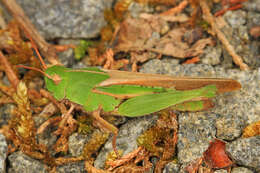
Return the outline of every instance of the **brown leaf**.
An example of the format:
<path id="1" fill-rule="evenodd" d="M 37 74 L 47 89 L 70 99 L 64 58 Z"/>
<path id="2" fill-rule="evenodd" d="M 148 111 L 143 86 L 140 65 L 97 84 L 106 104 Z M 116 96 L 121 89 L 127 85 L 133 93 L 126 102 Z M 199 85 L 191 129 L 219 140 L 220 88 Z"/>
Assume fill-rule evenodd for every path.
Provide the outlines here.
<path id="1" fill-rule="evenodd" d="M 152 33 L 152 29 L 150 25 L 143 19 L 138 19 L 128 18 L 123 22 L 122 22 L 120 30 L 118 34 L 118 43 L 115 48 L 115 52 L 124 51 L 126 52 L 130 50 L 138 50 L 143 49 L 144 46 L 147 39 L 151 37 Z"/>
<path id="2" fill-rule="evenodd" d="M 148 50 L 149 50 L 166 55 L 172 56 L 178 58 L 185 58 L 190 57 L 197 56 L 203 52 L 204 47 L 206 47 L 206 45 L 212 44 L 212 42 L 211 38 L 201 39 L 197 41 L 192 45 L 190 46 L 187 42 L 183 42 L 183 37 L 186 32 L 188 32 L 187 29 L 183 28 L 177 28 L 172 30 L 166 35 L 157 43 L 155 48 L 148 48 Z"/>
<path id="3" fill-rule="evenodd" d="M 228 156 L 225 151 L 225 142 L 222 141 L 218 139 L 215 139 L 215 141 L 211 142 L 209 147 L 208 148 L 204 153 L 204 157 L 205 161 L 210 167 L 215 168 L 223 168 L 231 166 L 233 163 Z"/>

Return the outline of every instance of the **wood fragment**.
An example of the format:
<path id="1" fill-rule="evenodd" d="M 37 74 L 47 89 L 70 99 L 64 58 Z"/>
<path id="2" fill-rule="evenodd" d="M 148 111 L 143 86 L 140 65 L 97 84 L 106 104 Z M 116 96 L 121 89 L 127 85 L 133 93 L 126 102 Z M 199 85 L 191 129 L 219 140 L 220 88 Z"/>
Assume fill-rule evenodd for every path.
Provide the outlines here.
<path id="1" fill-rule="evenodd" d="M 234 48 L 229 42 L 226 38 L 224 34 L 221 31 L 216 24 L 214 16 L 211 14 L 210 9 L 207 4 L 206 0 L 200 0 L 199 2 L 203 12 L 205 20 L 211 25 L 213 31 L 217 36 L 218 38 L 222 43 L 228 52 L 232 57 L 235 64 L 239 66 L 241 70 L 249 70 L 249 69 L 248 65 L 244 63 L 241 57 L 235 52 Z"/>

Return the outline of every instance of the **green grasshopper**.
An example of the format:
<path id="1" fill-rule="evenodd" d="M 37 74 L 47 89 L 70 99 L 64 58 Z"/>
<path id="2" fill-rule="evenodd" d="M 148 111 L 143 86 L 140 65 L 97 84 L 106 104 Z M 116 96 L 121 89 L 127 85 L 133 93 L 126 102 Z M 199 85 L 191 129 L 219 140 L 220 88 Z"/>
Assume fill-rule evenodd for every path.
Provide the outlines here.
<path id="1" fill-rule="evenodd" d="M 185 111 L 197 111 L 206 109 L 212 106 L 210 99 L 216 96 L 216 94 L 240 89 L 241 87 L 240 83 L 232 79 L 204 78 L 175 77 L 155 74 L 146 74 L 113 70 L 106 70 L 93 67 L 78 69 L 72 69 L 61 66 L 55 65 L 47 68 L 45 64 L 43 65 L 47 90 L 50 91 L 57 100 L 61 100 L 66 99 L 83 107 L 88 112 L 92 112 L 92 115 L 104 125 L 108 129 L 114 133 L 113 144 L 112 144 L 115 151 L 116 151 L 116 144 L 117 128 L 105 121 L 99 116 L 99 112 L 131 117 L 135 117 L 147 115 L 164 109 L 169 108 Z"/>
<path id="2" fill-rule="evenodd" d="M 237 81 L 230 79 L 198 78 L 176 78 L 168 76 L 159 75 L 117 71 L 115 70 L 104 70 L 96 68 L 71 69 L 60 66 L 53 66 L 46 69 L 45 72 L 49 77 L 45 77 L 46 87 L 53 95 L 58 100 L 66 99 L 83 106 L 86 111 L 91 112 L 95 111 L 100 106 L 104 112 L 110 112 L 117 115 L 132 117 L 142 116 L 156 112 L 166 108 L 187 102 L 198 103 L 202 101 L 216 96 L 216 93 L 220 93 L 239 89 L 241 86 Z M 201 104 L 194 104 L 198 106 L 192 109 L 199 110 L 204 109 L 204 107 L 199 106 Z"/>

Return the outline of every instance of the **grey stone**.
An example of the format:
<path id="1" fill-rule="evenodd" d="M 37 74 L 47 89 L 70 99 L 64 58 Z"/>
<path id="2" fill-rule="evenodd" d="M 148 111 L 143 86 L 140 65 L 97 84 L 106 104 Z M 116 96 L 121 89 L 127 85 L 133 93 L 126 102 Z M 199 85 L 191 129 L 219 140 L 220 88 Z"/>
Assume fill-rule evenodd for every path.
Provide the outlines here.
<path id="1" fill-rule="evenodd" d="M 253 173 L 253 171 L 247 168 L 243 167 L 236 167 L 232 169 L 231 172 L 232 173 Z"/>
<path id="2" fill-rule="evenodd" d="M 243 9 L 245 9 L 249 11 L 253 11 L 260 12 L 260 0 L 249 0 L 251 1 L 247 1 L 243 3 Z"/>
<path id="3" fill-rule="evenodd" d="M 56 135 L 52 132 L 56 131 L 54 130 L 57 129 L 57 125 L 56 127 L 54 126 L 50 126 L 44 130 L 43 133 L 37 134 L 37 141 L 38 139 L 39 143 L 44 144 L 47 148 L 52 149 L 52 147 L 56 142 L 58 138 L 57 135 Z M 51 153 L 54 154 L 56 153 Z"/>
<path id="4" fill-rule="evenodd" d="M 180 168 L 180 165 L 172 161 L 173 162 L 168 162 L 170 163 L 166 164 L 163 170 L 163 173 L 178 173 Z"/>
<path id="5" fill-rule="evenodd" d="M 0 134 L 0 173 L 5 173 L 6 171 L 6 160 L 7 156 L 8 148 L 7 142 L 4 135 L 1 132 Z"/>
<path id="6" fill-rule="evenodd" d="M 87 172 L 84 167 L 84 161 L 79 161 L 81 162 L 70 163 L 60 166 L 57 167 L 56 170 L 57 173 L 87 173 Z"/>
<path id="7" fill-rule="evenodd" d="M 43 0 L 37 0 L 33 1 L 27 0 L 16 0 L 21 6 L 24 10 L 27 15 L 40 33 L 47 39 L 62 38 L 89 38 L 96 37 L 102 27 L 106 25 L 104 18 L 104 9 L 111 7 L 113 0 L 61 0 L 57 1 L 49 0 L 41 1 Z"/>
<path id="8" fill-rule="evenodd" d="M 249 11 L 247 14 L 247 25 L 248 29 L 251 29 L 251 27 L 258 26 L 260 22 L 260 15 L 259 11 L 258 13 L 253 11 Z"/>
<path id="9" fill-rule="evenodd" d="M 220 60 L 222 52 L 222 48 L 218 46 L 219 47 L 206 47 L 208 48 L 204 49 L 203 54 L 201 57 L 202 57 L 201 59 L 202 63 L 210 65 L 217 65 L 221 63 L 221 58 Z"/>
<path id="10" fill-rule="evenodd" d="M 256 136 L 254 137 L 246 138 L 242 139 L 238 139 L 230 143 L 226 144 L 226 150 L 229 154 L 232 159 L 235 160 L 236 163 L 243 166 L 250 167 L 256 170 L 256 171 L 260 171 L 260 136 Z"/>
<path id="11" fill-rule="evenodd" d="M 91 135 L 85 135 L 77 133 L 73 133 L 69 138 L 69 151 L 73 157 L 76 157 L 81 155 L 83 150 L 84 146 L 91 137 Z"/>
<path id="12" fill-rule="evenodd" d="M 8 121 L 11 117 L 10 111 L 11 113 L 11 111 L 14 107 L 14 105 L 10 104 L 4 104 L 4 105 L 0 107 L 0 127 L 4 125 L 7 125 L 8 123 Z"/>
<path id="13" fill-rule="evenodd" d="M 231 115 L 229 115 L 225 114 L 227 115 L 217 118 L 215 126 L 217 130 L 216 137 L 221 139 L 224 140 L 230 141 L 235 139 L 241 136 L 244 126 L 245 123 L 243 119 L 240 118 L 240 117 L 233 114 Z"/>
<path id="14" fill-rule="evenodd" d="M 215 114 L 203 113 L 183 113 L 178 116 L 179 123 L 178 144 L 177 142 L 178 154 L 177 152 L 178 159 L 181 164 L 187 164 L 192 161 L 202 156 L 203 152 L 208 148 L 209 144 L 209 142 L 213 140 L 213 139 L 216 134 L 216 128 L 214 127 L 216 116 Z"/>
<path id="15" fill-rule="evenodd" d="M 10 164 L 8 170 L 8 172 L 13 173 L 22 173 L 20 172 L 27 173 L 48 173 L 47 169 L 46 168 L 43 163 L 24 154 L 20 152 L 15 152 L 8 156 L 8 159 Z"/>
<path id="16" fill-rule="evenodd" d="M 237 28 L 241 26 L 242 25 L 246 24 L 246 12 L 242 10 L 237 10 L 235 11 L 227 11 L 224 15 L 225 20 L 234 28 Z"/>

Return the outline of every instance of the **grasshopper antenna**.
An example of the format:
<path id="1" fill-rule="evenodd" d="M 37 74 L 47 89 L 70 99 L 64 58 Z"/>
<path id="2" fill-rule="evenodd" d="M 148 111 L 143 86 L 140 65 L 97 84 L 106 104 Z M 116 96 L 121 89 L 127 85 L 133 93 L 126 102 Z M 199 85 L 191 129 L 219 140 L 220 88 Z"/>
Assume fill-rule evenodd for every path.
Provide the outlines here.
<path id="1" fill-rule="evenodd" d="M 44 61 L 43 60 L 42 56 L 41 56 L 37 47 L 35 43 L 29 35 L 29 34 L 25 32 L 25 34 L 30 41 L 32 47 L 35 51 L 40 62 L 43 67 L 44 70 L 48 69 L 47 68 L 47 67 Z"/>
<path id="2" fill-rule="evenodd" d="M 40 73 L 49 78 L 53 78 L 51 76 L 47 74 L 43 71 L 37 68 L 33 67 L 31 67 L 23 65 L 16 65 L 16 67 L 21 68 L 23 68 L 36 71 L 40 72 Z"/>
<path id="3" fill-rule="evenodd" d="M 23 68 L 36 71 L 40 72 L 42 74 L 48 78 L 52 80 L 53 80 L 53 81 L 57 86 L 61 80 L 61 78 L 57 75 L 50 76 L 50 75 L 39 69 L 34 67 L 31 67 L 23 65 L 16 65 L 16 67 L 21 68 Z"/>
<path id="4" fill-rule="evenodd" d="M 44 72 L 47 68 L 47 66 L 43 60 L 42 56 L 41 56 L 39 51 L 35 43 L 32 39 L 29 34 L 25 32 L 25 34 L 30 41 L 32 47 L 35 51 L 37 55 L 38 59 L 39 60 L 41 65 L 42 65 L 43 70 L 33 67 L 31 67 L 23 65 L 17 65 L 18 69 L 19 67 L 23 68 L 36 71 L 40 72 L 42 74 L 48 78 L 52 80 L 53 80 L 53 81 L 57 86 L 60 83 L 61 79 L 58 75 L 54 75 L 52 76 Z"/>
<path id="5" fill-rule="evenodd" d="M 26 36 L 30 41 L 32 47 L 35 51 L 37 55 L 38 59 L 39 60 L 41 65 L 42 65 L 43 70 L 38 69 L 38 68 L 26 66 L 24 65 L 17 65 L 18 68 L 23 68 L 36 71 L 40 72 L 42 74 L 48 78 L 52 80 L 53 80 L 53 81 L 57 86 L 60 83 L 61 79 L 58 75 L 55 75 L 51 76 L 44 72 L 47 68 L 47 66 L 43 60 L 43 59 L 35 43 L 31 37 L 27 32 L 24 32 Z"/>

